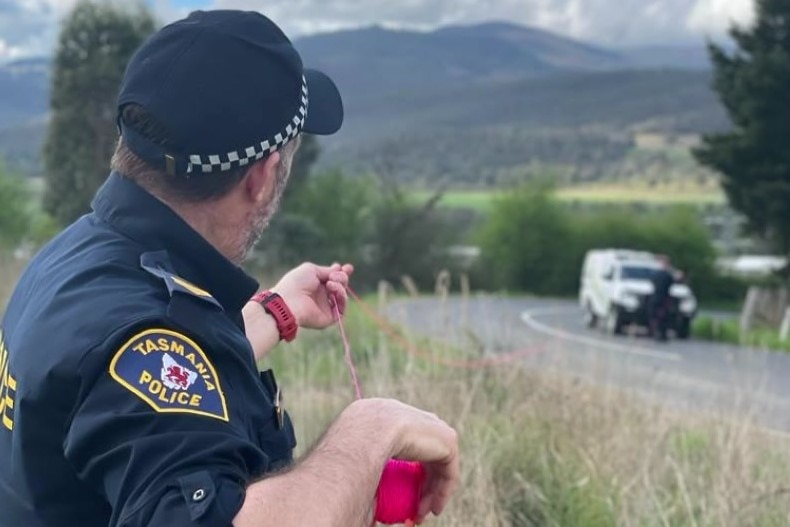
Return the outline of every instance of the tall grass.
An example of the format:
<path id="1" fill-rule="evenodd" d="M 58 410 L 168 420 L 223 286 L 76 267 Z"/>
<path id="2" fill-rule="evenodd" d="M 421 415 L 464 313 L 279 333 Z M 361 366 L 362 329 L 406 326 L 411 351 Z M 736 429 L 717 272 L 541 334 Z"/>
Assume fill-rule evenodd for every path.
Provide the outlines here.
<path id="1" fill-rule="evenodd" d="M 406 354 L 403 349 L 385 340 L 352 308 L 347 322 L 366 395 L 395 397 L 437 413 L 459 429 L 462 443 L 463 485 L 448 511 L 434 526 L 623 526 L 702 527 L 785 526 L 790 524 L 790 442 L 743 422 L 727 422 L 673 413 L 635 400 L 627 394 L 554 374 L 532 373 L 514 365 L 469 371 L 449 369 Z M 263 366 L 276 368 L 300 437 L 300 452 L 304 452 L 354 395 L 343 361 L 341 343 L 333 331 L 305 335 L 298 344 L 279 348 Z M 474 355 L 476 351 L 438 346 L 437 353 Z"/>
<path id="2" fill-rule="evenodd" d="M 779 331 L 775 329 L 764 327 L 755 328 L 745 333 L 741 331 L 738 320 L 724 320 L 707 317 L 698 317 L 694 322 L 692 329 L 693 336 L 699 339 L 748 346 L 763 349 L 768 349 L 790 353 L 790 340 L 782 340 Z"/>

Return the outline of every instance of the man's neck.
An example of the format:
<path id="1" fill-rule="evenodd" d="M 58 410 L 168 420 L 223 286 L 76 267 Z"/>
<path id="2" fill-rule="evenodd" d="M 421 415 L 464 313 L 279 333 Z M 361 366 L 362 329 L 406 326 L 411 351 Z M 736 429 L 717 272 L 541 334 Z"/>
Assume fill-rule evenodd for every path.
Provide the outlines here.
<path id="1" fill-rule="evenodd" d="M 174 204 L 160 198 L 163 201 L 191 227 L 222 254 L 237 265 L 241 263 L 244 257 L 243 252 L 243 233 L 239 230 L 240 221 L 235 221 L 230 213 L 216 203 L 202 203 L 198 206 L 187 204 Z"/>

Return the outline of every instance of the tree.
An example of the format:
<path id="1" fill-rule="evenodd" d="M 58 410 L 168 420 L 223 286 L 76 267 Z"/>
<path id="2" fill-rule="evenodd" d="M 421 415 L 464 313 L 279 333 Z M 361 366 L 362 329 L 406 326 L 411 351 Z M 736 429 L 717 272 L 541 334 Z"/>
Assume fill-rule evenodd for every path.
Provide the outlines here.
<path id="1" fill-rule="evenodd" d="M 54 61 L 51 100 L 51 119 L 44 151 L 46 186 L 44 197 L 44 207 L 58 222 L 65 224 L 87 211 L 92 197 L 107 175 L 117 136 L 116 123 L 116 98 L 126 65 L 132 54 L 155 28 L 155 20 L 142 3 L 131 9 L 116 3 L 81 0 L 67 18 L 62 28 Z"/>
<path id="2" fill-rule="evenodd" d="M 696 159 L 722 174 L 722 184 L 732 206 L 747 217 L 749 226 L 754 232 L 774 241 L 783 253 L 790 254 L 790 149 L 786 143 L 790 133 L 790 0 L 757 0 L 757 20 L 751 29 L 733 28 L 730 33 L 738 48 L 731 53 L 720 47 L 710 44 L 709 49 L 714 68 L 714 86 L 734 126 L 730 132 L 705 136 L 702 146 L 695 151 Z"/>

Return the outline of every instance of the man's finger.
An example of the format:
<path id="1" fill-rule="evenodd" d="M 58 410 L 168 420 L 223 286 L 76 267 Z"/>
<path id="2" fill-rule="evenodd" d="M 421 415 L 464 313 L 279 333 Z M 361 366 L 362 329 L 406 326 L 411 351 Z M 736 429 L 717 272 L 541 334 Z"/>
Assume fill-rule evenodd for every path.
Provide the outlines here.
<path id="1" fill-rule="evenodd" d="M 349 279 L 349 275 L 341 271 L 336 271 L 329 274 L 329 281 L 333 281 L 339 283 L 345 287 L 348 283 Z"/>
<path id="2" fill-rule="evenodd" d="M 336 263 L 331 266 L 314 266 L 316 275 L 320 282 L 325 283 L 332 279 L 332 275 L 335 273 L 341 273 L 345 275 L 345 284 L 348 284 L 348 276 L 353 273 L 354 269 L 353 265 L 349 264 L 340 265 L 339 263 Z"/>
<path id="3" fill-rule="evenodd" d="M 336 298 L 339 304 L 345 300 L 347 296 L 345 286 L 341 283 L 334 281 L 330 281 L 326 283 L 326 288 L 331 298 Z"/>
<path id="4" fill-rule="evenodd" d="M 422 491 L 422 494 L 418 510 L 418 523 L 422 523 L 430 512 L 431 512 L 433 499 L 433 488 L 435 485 L 435 481 L 433 477 L 429 477 Z"/>
<path id="5" fill-rule="evenodd" d="M 460 482 L 460 465 L 458 456 L 456 454 L 447 464 L 443 465 L 442 470 L 438 478 L 432 495 L 431 512 L 436 515 L 440 515 L 447 505 Z"/>
<path id="6" fill-rule="evenodd" d="M 330 298 L 336 301 L 338 309 L 341 315 L 345 312 L 347 301 L 347 295 L 345 287 L 343 284 L 333 281 L 331 281 L 326 284 L 327 289 L 330 294 Z"/>
<path id="7" fill-rule="evenodd" d="M 325 285 L 330 297 L 339 296 L 344 290 L 343 285 L 336 281 L 329 280 Z"/>
<path id="8" fill-rule="evenodd" d="M 347 296 L 345 288 L 344 287 L 342 293 L 338 295 L 338 308 L 341 315 L 344 315 L 346 310 L 347 302 Z"/>
<path id="9" fill-rule="evenodd" d="M 320 282 L 324 283 L 328 281 L 332 273 L 340 271 L 340 265 L 336 268 L 333 266 L 320 266 L 316 265 L 314 268 L 316 275 Z"/>

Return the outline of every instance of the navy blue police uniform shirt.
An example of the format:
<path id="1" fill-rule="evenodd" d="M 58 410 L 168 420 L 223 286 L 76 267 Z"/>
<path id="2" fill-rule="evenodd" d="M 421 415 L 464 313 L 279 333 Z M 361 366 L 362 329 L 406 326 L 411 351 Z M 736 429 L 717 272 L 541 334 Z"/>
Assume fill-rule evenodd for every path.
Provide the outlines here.
<path id="1" fill-rule="evenodd" d="M 0 527 L 230 526 L 244 499 L 246 485 L 291 463 L 295 439 L 289 417 L 279 411 L 279 392 L 271 372 L 258 372 L 240 312 L 259 284 L 224 257 L 162 202 L 115 172 L 96 195 L 92 211 L 60 234 L 34 258 L 18 283 L 1 323 L 0 347 Z"/>

